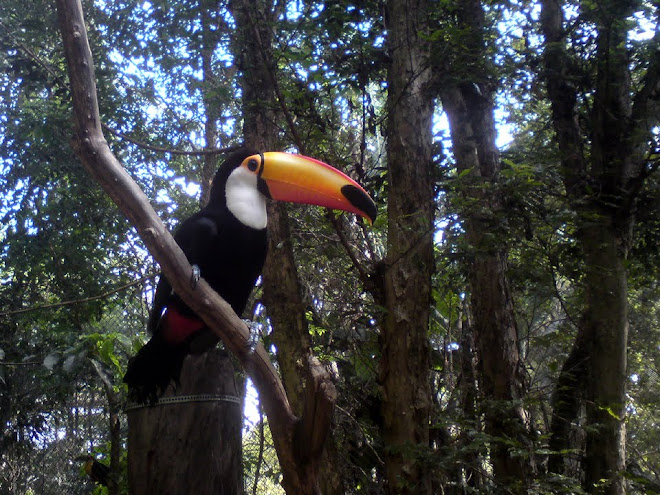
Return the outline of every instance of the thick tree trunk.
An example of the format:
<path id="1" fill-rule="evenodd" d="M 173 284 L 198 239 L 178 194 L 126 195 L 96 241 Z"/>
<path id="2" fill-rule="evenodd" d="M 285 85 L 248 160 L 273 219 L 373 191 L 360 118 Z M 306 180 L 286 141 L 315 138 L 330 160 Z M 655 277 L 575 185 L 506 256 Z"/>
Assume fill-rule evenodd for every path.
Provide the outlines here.
<path id="1" fill-rule="evenodd" d="M 270 204 L 268 208 L 269 217 L 269 250 L 263 273 L 263 298 L 273 331 L 272 337 L 277 349 L 277 358 L 283 382 L 293 410 L 297 415 L 301 415 L 303 410 L 307 356 L 309 356 L 311 345 L 301 288 L 294 260 L 293 247 L 290 240 L 289 221 L 285 206 L 281 204 Z"/>
<path id="2" fill-rule="evenodd" d="M 587 382 L 589 353 L 587 336 L 580 331 L 569 355 L 563 365 L 555 384 L 555 388 L 552 398 L 552 416 L 550 428 L 549 448 L 550 452 L 548 469 L 551 473 L 564 474 L 568 475 L 571 471 L 565 453 L 572 449 L 580 449 L 572 440 L 575 419 L 579 417 L 580 411 L 584 400 L 587 395 L 585 388 Z"/>
<path id="3" fill-rule="evenodd" d="M 226 353 L 216 349 L 197 356 L 193 355 L 186 357 L 181 374 L 180 385 L 175 388 L 171 385 L 161 399 L 174 401 L 150 407 L 142 405 L 128 411 L 129 432 L 128 439 L 129 492 L 133 495 L 177 495 L 185 493 L 239 495 L 243 494 L 241 447 L 242 408 L 232 364 Z"/>
<path id="4" fill-rule="evenodd" d="M 585 402 L 587 411 L 586 448 L 584 463 L 584 488 L 588 493 L 625 494 L 623 474 L 625 463 L 625 432 L 624 428 L 627 336 L 628 332 L 626 260 L 632 237 L 633 204 L 646 176 L 646 157 L 651 129 L 659 122 L 656 101 L 660 76 L 660 52 L 655 51 L 637 94 L 631 97 L 630 63 L 627 45 L 627 21 L 635 5 L 629 2 L 605 1 L 594 10 L 591 20 L 597 32 L 595 65 L 596 81 L 593 91 L 593 109 L 588 129 L 582 130 L 578 118 L 580 97 L 572 82 L 582 77 L 566 48 L 568 40 L 561 0 L 543 0 L 541 24 L 545 40 L 543 66 L 561 158 L 561 169 L 568 196 L 577 215 L 578 233 L 585 265 L 585 309 L 578 331 L 578 338 L 568 359 L 586 363 L 580 374 L 586 378 Z M 553 422 L 552 445 L 556 448 L 567 445 L 566 430 Z M 557 402 L 555 412 L 565 422 L 578 411 L 578 407 L 564 408 Z M 584 152 L 585 134 L 590 135 L 591 153 Z M 567 380 L 565 371 L 560 377 L 557 387 Z M 558 471 L 562 464 L 556 461 L 550 467 Z"/>
<path id="5" fill-rule="evenodd" d="M 303 414 L 306 400 L 305 389 L 310 381 L 308 364 L 311 355 L 311 343 L 302 292 L 294 257 L 293 247 L 290 238 L 289 219 L 285 205 L 272 203 L 268 206 L 269 238 L 269 250 L 263 273 L 263 299 L 273 331 L 272 337 L 277 349 L 277 358 L 283 383 L 293 410 L 299 417 Z M 329 438 L 317 468 L 319 489 L 323 495 L 341 495 L 345 493 L 338 467 L 337 454 Z"/>
<path id="6" fill-rule="evenodd" d="M 586 295 L 585 310 L 578 329 L 578 336 L 557 380 L 553 401 L 553 416 L 549 446 L 553 453 L 549 466 L 550 472 L 563 473 L 567 465 L 563 452 L 575 447 L 571 442 L 572 423 L 579 415 L 582 404 L 586 404 L 586 442 L 583 466 L 585 490 L 589 493 L 623 494 L 626 490 L 623 475 L 625 468 L 625 407 L 626 357 L 628 326 L 627 277 L 621 249 L 622 240 L 618 234 L 609 215 L 593 211 L 582 216 L 584 227 L 580 230 L 579 237 L 584 257 L 586 272 L 584 282 Z"/>
<path id="7" fill-rule="evenodd" d="M 490 438 L 490 457 L 497 484 L 517 493 L 526 493 L 531 471 L 532 452 L 525 421 L 525 414 L 521 402 L 524 396 L 524 376 L 518 348 L 518 337 L 512 303 L 512 296 L 508 286 L 506 250 L 498 249 L 496 253 L 476 252 L 470 275 L 471 298 L 481 371 L 480 381 L 484 398 L 482 406 L 485 417 L 485 430 Z M 489 230 L 477 222 L 469 227 L 466 221 L 466 230 L 471 247 L 482 245 Z M 512 455 L 512 450 L 528 451 L 530 457 Z"/>
<path id="8" fill-rule="evenodd" d="M 596 89 L 593 111 L 591 175 L 598 178 L 598 193 L 591 199 L 594 206 L 581 215 L 579 237 L 584 256 L 586 291 L 585 332 L 588 336 L 590 354 L 588 382 L 587 423 L 585 469 L 585 489 L 612 495 L 625 494 L 625 420 L 628 324 L 627 275 L 625 266 L 632 235 L 633 217 L 631 180 L 639 167 L 635 162 L 634 150 L 639 145 L 632 138 L 643 138 L 647 133 L 631 137 L 632 104 L 627 41 L 627 18 L 634 11 L 629 3 L 615 0 L 604 3 L 599 22 Z"/>
<path id="9" fill-rule="evenodd" d="M 474 336 L 478 353 L 481 373 L 479 378 L 484 398 L 482 405 L 485 419 L 485 430 L 490 438 L 490 457 L 496 484 L 513 492 L 525 493 L 533 467 L 533 457 L 521 402 L 525 392 L 525 380 L 518 344 L 518 332 L 508 278 L 506 239 L 502 235 L 501 222 L 505 215 L 503 193 L 496 188 L 501 166 L 496 141 L 493 100 L 496 87 L 489 77 L 484 38 L 485 18 L 481 1 L 461 2 L 455 11 L 461 27 L 471 32 L 469 44 L 457 55 L 465 66 L 459 64 L 459 73 L 454 74 L 450 66 L 439 70 L 440 97 L 449 119 L 452 141 L 452 149 L 460 176 L 466 181 L 461 192 L 471 206 L 462 214 L 466 236 L 470 249 L 471 263 L 469 271 L 470 296 Z M 530 456 L 512 456 L 512 450 L 527 450 Z"/>
<path id="10" fill-rule="evenodd" d="M 583 328 L 579 330 L 587 337 L 589 352 L 587 419 L 585 470 L 585 487 L 587 491 L 612 494 L 622 494 L 626 492 L 623 476 L 625 469 L 625 408 L 626 360 L 628 324 L 627 280 L 623 257 L 619 247 L 622 239 L 614 232 L 610 218 L 602 217 L 584 230 L 581 237 L 586 269 L 587 310 Z"/>
<path id="11" fill-rule="evenodd" d="M 269 251 L 262 275 L 263 281 L 263 299 L 273 331 L 272 337 L 277 350 L 277 358 L 283 383 L 293 410 L 299 417 L 303 414 L 305 405 L 305 389 L 310 380 L 308 364 L 311 355 L 311 343 L 299 279 L 294 259 L 293 247 L 290 240 L 289 219 L 285 205 L 272 203 L 268 205 L 269 239 Z M 341 478 L 337 468 L 337 453 L 330 444 L 324 449 L 323 456 L 318 466 L 318 475 L 319 491 L 325 495 L 340 495 L 345 493 Z"/>
<path id="12" fill-rule="evenodd" d="M 431 478 L 427 465 L 430 405 L 428 322 L 431 300 L 431 275 L 434 271 L 433 240 L 435 210 L 431 130 L 433 105 L 428 88 L 430 73 L 428 69 L 427 47 L 421 34 L 425 29 L 427 1 L 387 0 L 386 14 L 391 62 L 388 74 L 387 156 L 389 187 L 387 256 L 384 280 L 384 304 L 386 312 L 381 328 L 382 352 L 380 367 L 380 381 L 383 392 L 382 411 L 385 472 L 388 494 L 423 494 L 432 492 Z"/>

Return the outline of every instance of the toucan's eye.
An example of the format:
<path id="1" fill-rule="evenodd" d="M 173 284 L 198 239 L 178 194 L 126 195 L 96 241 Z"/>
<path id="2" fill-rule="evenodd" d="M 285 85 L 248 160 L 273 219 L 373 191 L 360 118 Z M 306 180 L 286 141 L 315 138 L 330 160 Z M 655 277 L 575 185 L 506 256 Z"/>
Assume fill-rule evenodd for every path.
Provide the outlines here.
<path id="1" fill-rule="evenodd" d="M 258 163 L 256 159 L 250 159 L 247 164 L 248 169 L 253 172 L 255 172 L 258 168 Z"/>

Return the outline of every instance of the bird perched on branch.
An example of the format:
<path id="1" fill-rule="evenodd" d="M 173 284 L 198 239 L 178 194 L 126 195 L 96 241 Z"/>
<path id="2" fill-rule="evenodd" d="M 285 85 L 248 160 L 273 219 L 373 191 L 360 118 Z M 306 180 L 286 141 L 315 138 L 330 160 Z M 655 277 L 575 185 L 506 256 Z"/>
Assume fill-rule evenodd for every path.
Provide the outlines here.
<path id="1" fill-rule="evenodd" d="M 85 472 L 93 482 L 97 483 L 104 486 L 108 486 L 110 475 L 110 468 L 97 460 L 90 454 L 78 457 L 77 460 L 84 460 L 83 468 Z"/>
<path id="2" fill-rule="evenodd" d="M 201 275 L 220 296 L 227 301 L 238 315 L 242 313 L 265 261 L 267 246 L 266 228 L 267 224 L 266 198 L 284 201 L 316 205 L 355 213 L 373 222 L 376 216 L 376 206 L 363 188 L 349 177 L 323 162 L 299 155 L 277 152 L 260 153 L 255 150 L 245 148 L 231 154 L 220 167 L 213 180 L 208 204 L 181 224 L 174 237 L 193 267 L 193 278 Z M 172 380 L 178 380 L 184 357 L 198 346 L 203 350 L 209 349 L 208 336 L 212 335 L 210 341 L 214 346 L 217 341 L 204 322 L 181 300 L 165 277 L 160 277 L 148 323 L 148 329 L 152 337 L 130 362 L 124 381 L 128 384 L 131 398 L 138 402 L 154 402 Z M 195 344 L 201 342 L 208 342 L 200 347 Z"/>

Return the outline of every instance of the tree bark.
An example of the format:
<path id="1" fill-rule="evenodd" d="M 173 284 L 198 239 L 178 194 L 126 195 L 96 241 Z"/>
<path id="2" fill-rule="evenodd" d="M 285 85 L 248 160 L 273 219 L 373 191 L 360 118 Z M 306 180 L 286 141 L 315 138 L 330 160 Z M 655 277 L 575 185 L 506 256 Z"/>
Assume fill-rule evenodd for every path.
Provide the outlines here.
<path id="1" fill-rule="evenodd" d="M 579 333 L 571 351 L 563 365 L 555 384 L 555 388 L 552 397 L 552 414 L 550 428 L 549 449 L 550 451 L 548 469 L 551 473 L 568 474 L 568 465 L 565 453 L 579 448 L 571 442 L 571 433 L 574 427 L 573 423 L 579 416 L 582 405 L 587 393 L 584 386 L 587 382 L 589 349 L 585 333 Z"/>
<path id="2" fill-rule="evenodd" d="M 283 382 L 293 410 L 300 416 L 303 410 L 307 358 L 310 354 L 311 344 L 300 282 L 294 259 L 293 247 L 290 238 L 289 220 L 285 205 L 271 203 L 268 209 L 269 217 L 269 249 L 263 272 L 263 299 L 273 331 L 272 337 L 277 350 L 277 359 L 280 366 Z"/>
<path id="3" fill-rule="evenodd" d="M 302 421 L 297 425 L 293 439 L 297 465 L 297 476 L 287 478 L 283 484 L 288 493 L 335 493 L 335 487 L 326 480 L 333 480 L 332 467 L 323 449 L 329 430 L 336 397 L 336 391 L 328 373 L 313 356 L 300 283 L 291 242 L 288 213 L 285 204 L 269 202 L 268 207 L 268 254 L 262 274 L 263 300 L 270 322 L 283 383 L 293 411 Z M 272 25 L 278 16 L 271 1 L 233 0 L 232 9 L 237 22 L 238 42 L 240 49 L 239 65 L 243 75 L 242 82 L 245 143 L 263 150 L 275 149 L 278 141 L 278 109 L 286 108 L 285 102 L 278 101 L 276 67 L 273 55 Z M 295 136 L 295 127 L 291 131 Z"/>
<path id="4" fill-rule="evenodd" d="M 601 217 L 601 221 L 585 229 L 581 241 L 584 254 L 586 273 L 587 304 L 585 321 L 581 330 L 589 342 L 589 359 L 587 417 L 587 424 L 585 468 L 585 490 L 613 494 L 622 494 L 626 492 L 623 476 L 625 469 L 625 409 L 626 360 L 628 325 L 627 279 L 624 263 L 626 258 L 619 253 L 620 238 L 613 229 L 609 218 Z M 603 480 L 608 480 L 604 487 Z"/>
<path id="5" fill-rule="evenodd" d="M 181 493 L 189 489 L 201 495 L 215 493 L 242 494 L 242 410 L 235 404 L 192 400 L 181 404 L 143 410 L 128 415 L 129 427 L 128 457 L 129 480 L 132 494 L 161 493 Z M 237 389 L 231 357 L 213 347 L 203 355 L 185 361 L 182 368 L 179 387 L 172 384 L 166 397 L 177 395 L 184 397 L 219 394 L 230 395 L 237 401 L 242 391 Z M 206 0 L 201 6 L 202 67 L 203 81 L 201 91 L 205 113 L 204 132 L 206 149 L 215 149 L 217 145 L 217 123 L 220 107 L 214 97 L 217 78 L 213 71 L 213 55 L 222 33 L 214 20 L 218 13 L 217 0 Z M 202 207 L 208 202 L 211 181 L 218 166 L 217 154 L 204 154 L 200 180 L 202 187 L 200 201 Z M 207 443 L 207 448 L 201 451 L 199 446 Z M 196 378 L 196 374 L 205 377 L 203 381 Z M 176 462 L 183 458 L 188 459 L 186 463 Z M 208 438 L 214 438 L 214 442 L 208 443 Z"/>
<path id="6" fill-rule="evenodd" d="M 189 283 L 191 267 L 183 253 L 151 207 L 149 200 L 121 166 L 110 150 L 102 132 L 95 85 L 94 67 L 79 0 L 57 0 L 57 9 L 73 96 L 75 127 L 75 149 L 81 161 L 135 226 L 140 236 L 183 301 L 215 332 L 246 370 L 256 387 L 271 427 L 271 431 L 283 474 L 283 484 L 289 492 L 303 495 L 319 493 L 313 473 L 324 437 L 323 430 L 327 431 L 335 398 L 324 377 L 325 369 L 314 359 L 307 360 L 311 378 L 306 390 L 310 407 L 304 408 L 303 417 L 298 419 L 292 412 L 279 376 L 272 365 L 262 344 L 255 341 L 249 330 L 228 305 L 202 278 L 194 289 Z M 307 432 L 306 442 L 300 442 L 300 432 Z"/>
<path id="7" fill-rule="evenodd" d="M 562 174 L 568 198 L 577 216 L 578 234 L 585 266 L 585 307 L 574 348 L 568 359 L 584 354 L 587 416 L 584 488 L 588 493 L 625 494 L 625 395 L 628 322 L 626 261 L 632 236 L 634 202 L 647 174 L 646 161 L 652 129 L 659 121 L 657 99 L 660 89 L 660 53 L 657 49 L 660 34 L 656 33 L 655 44 L 641 87 L 632 98 L 631 92 L 627 21 L 635 5 L 628 2 L 606 1 L 590 12 L 590 20 L 596 28 L 595 85 L 593 89 L 593 110 L 584 130 L 578 117 L 580 100 L 572 82 L 581 79 L 580 64 L 570 58 L 567 51 L 568 35 L 561 0 L 544 0 L 542 4 L 541 25 L 545 41 L 543 67 L 560 154 Z M 566 432 L 553 421 L 552 441 L 555 448 L 567 445 Z M 577 407 L 563 411 L 558 403 L 555 415 L 577 414 Z M 571 366 L 565 366 L 557 385 L 572 379 L 565 374 Z M 587 141 L 591 144 L 590 154 L 584 151 Z M 562 463 L 555 462 L 551 467 L 558 470 Z M 563 417 L 564 423 L 574 418 Z"/>
<path id="8" fill-rule="evenodd" d="M 175 402 L 146 406 L 140 405 L 128 410 L 128 443 L 129 491 L 132 495 L 163 494 L 177 495 L 182 493 L 239 495 L 243 493 L 241 447 L 242 417 L 241 401 L 232 363 L 227 354 L 218 348 L 199 355 L 190 355 L 186 357 L 178 386 L 170 385 L 160 400 Z"/>
<path id="9" fill-rule="evenodd" d="M 421 35 L 425 30 L 427 1 L 387 0 L 386 17 L 391 64 L 388 73 L 387 155 L 389 188 L 387 253 L 383 292 L 386 311 L 381 327 L 381 341 L 382 353 L 379 379 L 383 392 L 382 411 L 385 473 L 388 494 L 419 494 L 432 493 L 431 476 L 428 469 L 429 419 L 431 403 L 429 377 L 429 354 L 428 329 L 431 298 L 431 275 L 434 270 L 433 244 L 434 220 L 434 184 L 431 129 L 433 106 L 429 91 L 428 48 Z"/>
<path id="10" fill-rule="evenodd" d="M 508 278 L 506 238 L 502 234 L 502 220 L 505 215 L 503 193 L 496 187 L 501 167 L 499 153 L 495 143 L 494 95 L 497 88 L 489 75 L 485 41 L 485 14 L 480 0 L 456 3 L 455 12 L 459 25 L 470 34 L 458 53 L 452 67 L 437 67 L 441 101 L 449 119 L 453 151 L 459 175 L 465 182 L 460 192 L 470 206 L 461 214 L 470 251 L 469 281 L 473 328 L 480 364 L 480 382 L 484 398 L 482 405 L 485 419 L 485 430 L 490 439 L 490 457 L 496 484 L 516 493 L 525 493 L 533 467 L 533 457 L 521 402 L 525 392 L 525 378 L 518 346 L 518 332 Z M 515 450 L 527 450 L 530 456 L 512 456 L 512 445 Z"/>

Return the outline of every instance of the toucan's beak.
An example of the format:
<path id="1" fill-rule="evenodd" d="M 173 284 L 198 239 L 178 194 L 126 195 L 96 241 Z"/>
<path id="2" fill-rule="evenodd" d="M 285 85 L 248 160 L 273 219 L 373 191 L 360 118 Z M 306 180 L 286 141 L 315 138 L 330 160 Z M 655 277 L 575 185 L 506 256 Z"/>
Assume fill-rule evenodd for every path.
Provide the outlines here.
<path id="1" fill-rule="evenodd" d="M 356 182 L 345 174 L 325 163 L 318 160 L 300 155 L 278 152 L 268 152 L 254 156 L 247 158 L 244 163 L 257 159 L 261 165 L 258 172 L 259 179 L 259 187 L 262 193 L 274 199 L 278 200 L 316 205 L 351 212 L 362 216 L 372 224 L 378 212 L 373 201 L 364 189 Z"/>

